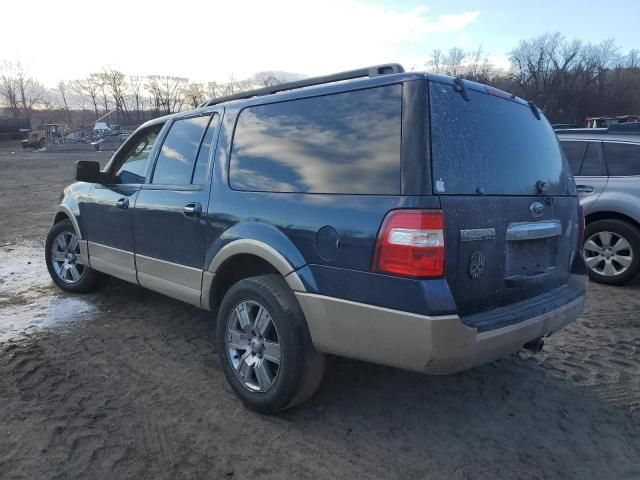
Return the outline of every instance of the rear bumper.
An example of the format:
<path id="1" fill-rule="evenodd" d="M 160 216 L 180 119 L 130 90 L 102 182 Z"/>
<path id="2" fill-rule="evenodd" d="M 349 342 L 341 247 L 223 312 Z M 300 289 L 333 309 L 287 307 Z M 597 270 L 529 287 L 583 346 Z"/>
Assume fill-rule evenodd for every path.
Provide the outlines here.
<path id="1" fill-rule="evenodd" d="M 405 369 L 436 374 L 452 373 L 490 362 L 517 351 L 527 342 L 557 331 L 573 321 L 581 314 L 584 302 L 584 293 L 571 301 L 552 310 L 504 327 L 480 332 L 476 328 L 465 325 L 457 315 L 432 317 L 374 306 L 315 294 L 295 292 L 306 318 L 314 345 L 319 351 Z"/>

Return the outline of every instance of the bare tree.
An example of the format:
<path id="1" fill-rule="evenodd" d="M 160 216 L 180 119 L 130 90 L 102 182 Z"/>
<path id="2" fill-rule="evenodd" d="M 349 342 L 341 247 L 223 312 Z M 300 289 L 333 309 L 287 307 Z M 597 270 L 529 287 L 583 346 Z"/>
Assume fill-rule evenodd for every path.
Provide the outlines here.
<path id="1" fill-rule="evenodd" d="M 189 84 L 185 89 L 185 101 L 188 106 L 192 108 L 196 108 L 203 103 L 206 99 L 205 89 L 203 84 L 195 82 Z"/>
<path id="2" fill-rule="evenodd" d="M 0 76 L 0 94 L 5 100 L 14 118 L 24 118 L 31 119 L 34 108 L 39 105 L 42 106 L 47 99 L 47 89 L 36 79 L 28 75 L 23 68 L 19 61 L 13 62 L 5 61 L 2 65 L 2 72 Z"/>
<path id="3" fill-rule="evenodd" d="M 16 79 L 13 73 L 14 68 L 12 62 L 4 61 L 1 67 L 0 80 L 0 96 L 4 97 L 4 102 L 10 111 L 14 119 L 20 118 L 20 110 L 18 102 L 18 88 Z"/>
<path id="4" fill-rule="evenodd" d="M 149 91 L 153 105 L 156 111 L 169 114 L 180 111 L 185 101 L 185 89 L 188 83 L 188 79 L 183 77 L 170 76 L 166 75 L 151 75 L 148 77 L 147 90 Z"/>
<path id="5" fill-rule="evenodd" d="M 126 102 L 128 83 L 125 75 L 120 71 L 114 68 L 105 68 L 101 75 L 104 84 L 104 88 L 108 90 L 113 100 L 113 103 L 115 107 L 116 120 L 119 124 L 122 119 L 129 117 Z"/>
<path id="6" fill-rule="evenodd" d="M 251 79 L 254 81 L 257 87 L 263 87 L 274 86 L 284 82 L 284 80 L 273 71 L 265 71 L 263 72 L 259 72 L 253 75 Z"/>
<path id="7" fill-rule="evenodd" d="M 90 75 L 86 78 L 81 80 L 75 80 L 71 82 L 71 88 L 78 96 L 91 102 L 95 115 L 96 120 L 100 115 L 99 108 L 98 106 L 100 90 L 98 79 L 95 75 Z"/>
<path id="8" fill-rule="evenodd" d="M 145 77 L 137 75 L 130 75 L 128 79 L 130 95 L 132 99 L 132 103 L 131 107 L 135 110 L 137 119 L 140 122 L 142 111 L 144 108 L 144 91 Z"/>
<path id="9" fill-rule="evenodd" d="M 66 111 L 67 115 L 68 125 L 72 125 L 73 121 L 71 113 L 71 110 L 69 106 L 69 102 L 68 98 L 69 90 L 68 82 L 62 80 L 57 83 L 58 94 L 61 102 L 61 107 Z"/>

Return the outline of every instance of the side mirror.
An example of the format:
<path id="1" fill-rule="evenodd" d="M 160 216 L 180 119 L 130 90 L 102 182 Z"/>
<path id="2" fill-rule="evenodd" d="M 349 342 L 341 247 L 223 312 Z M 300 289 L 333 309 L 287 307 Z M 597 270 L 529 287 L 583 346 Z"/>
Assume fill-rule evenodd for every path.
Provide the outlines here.
<path id="1" fill-rule="evenodd" d="M 80 181 L 92 183 L 102 183 L 106 181 L 108 175 L 100 171 L 100 163 L 96 161 L 91 161 L 81 160 L 76 163 L 76 181 Z"/>

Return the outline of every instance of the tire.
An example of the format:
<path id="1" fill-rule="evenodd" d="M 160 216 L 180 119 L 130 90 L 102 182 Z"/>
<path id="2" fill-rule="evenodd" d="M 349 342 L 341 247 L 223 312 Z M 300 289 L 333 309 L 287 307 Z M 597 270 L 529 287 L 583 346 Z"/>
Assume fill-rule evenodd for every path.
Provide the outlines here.
<path id="1" fill-rule="evenodd" d="M 597 220 L 586 225 L 583 250 L 590 278 L 596 282 L 611 285 L 621 285 L 635 278 L 640 272 L 640 229 L 631 223 L 616 219 Z"/>
<path id="2" fill-rule="evenodd" d="M 46 145 L 46 140 L 45 138 L 41 138 L 38 143 L 38 148 L 44 148 Z"/>
<path id="3" fill-rule="evenodd" d="M 219 358 L 226 378 L 233 390 L 246 406 L 261 413 L 273 413 L 302 404 L 313 395 L 322 381 L 325 365 L 325 355 L 317 352 L 313 346 L 304 316 L 290 288 L 280 275 L 272 274 L 243 279 L 232 286 L 225 295 L 218 312 L 216 340 Z M 279 363 L 275 362 L 275 344 L 279 345 Z M 268 317 L 260 314 L 261 308 L 268 313 Z M 243 329 L 241 317 L 245 319 Z"/>
<path id="4" fill-rule="evenodd" d="M 45 247 L 45 257 L 48 271 L 55 284 L 61 289 L 68 292 L 77 293 L 84 293 L 95 289 L 102 283 L 104 276 L 100 273 L 81 263 L 79 244 L 72 242 L 73 237 L 77 240 L 77 236 L 73 226 L 70 220 L 66 219 L 54 224 L 47 236 Z M 61 235 L 64 237 L 67 247 L 73 247 L 75 243 L 75 248 L 69 248 L 65 251 L 58 241 L 58 239 Z M 65 261 L 57 260 L 57 255 L 54 259 L 54 252 L 60 254 L 65 257 Z M 72 269 L 73 267 L 79 278 L 76 279 Z M 59 273 L 61 268 L 65 270 L 64 274 Z M 70 268 L 64 268 L 63 265 L 70 265 Z M 67 257 L 70 253 L 72 257 Z"/>

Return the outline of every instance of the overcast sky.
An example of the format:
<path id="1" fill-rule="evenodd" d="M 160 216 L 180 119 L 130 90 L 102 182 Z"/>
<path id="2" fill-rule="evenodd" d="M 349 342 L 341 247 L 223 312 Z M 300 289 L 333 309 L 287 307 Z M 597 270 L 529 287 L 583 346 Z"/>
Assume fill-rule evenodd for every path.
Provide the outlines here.
<path id="1" fill-rule="evenodd" d="M 197 80 L 226 80 L 232 73 L 238 80 L 258 71 L 275 70 L 314 75 L 393 61 L 403 63 L 406 68 L 422 69 L 432 49 L 456 46 L 468 49 L 481 45 L 497 65 L 508 66 L 507 53 L 519 40 L 548 32 L 560 31 L 569 37 L 595 43 L 612 36 L 623 49 L 640 48 L 640 0 L 619 0 L 612 3 L 557 0 L 515 2 L 511 0 L 430 1 L 392 0 L 248 1 L 184 0 L 126 1 L 116 0 L 9 1 L 2 2 L 2 24 L 0 28 L 0 59 L 20 59 L 29 71 L 50 87 L 59 80 L 79 78 L 106 65 L 117 67 L 129 74 L 174 74 Z"/>

